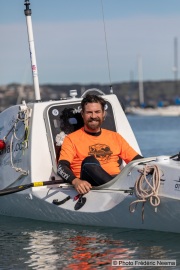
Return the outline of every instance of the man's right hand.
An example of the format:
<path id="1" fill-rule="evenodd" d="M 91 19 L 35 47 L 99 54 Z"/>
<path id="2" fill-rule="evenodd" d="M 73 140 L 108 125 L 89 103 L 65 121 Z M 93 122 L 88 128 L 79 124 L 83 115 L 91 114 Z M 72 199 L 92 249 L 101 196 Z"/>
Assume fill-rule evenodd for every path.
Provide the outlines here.
<path id="1" fill-rule="evenodd" d="M 75 178 L 72 182 L 72 183 L 76 190 L 79 194 L 85 194 L 89 192 L 92 187 L 90 183 L 84 180 L 80 180 L 79 178 Z"/>

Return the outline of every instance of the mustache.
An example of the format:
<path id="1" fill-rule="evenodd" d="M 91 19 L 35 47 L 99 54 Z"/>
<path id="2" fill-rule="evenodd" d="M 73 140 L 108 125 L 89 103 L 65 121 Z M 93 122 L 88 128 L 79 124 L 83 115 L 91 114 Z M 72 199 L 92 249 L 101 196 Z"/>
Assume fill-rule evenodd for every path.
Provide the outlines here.
<path id="1" fill-rule="evenodd" d="M 99 122 L 101 120 L 98 118 L 90 118 L 88 122 L 97 121 Z"/>

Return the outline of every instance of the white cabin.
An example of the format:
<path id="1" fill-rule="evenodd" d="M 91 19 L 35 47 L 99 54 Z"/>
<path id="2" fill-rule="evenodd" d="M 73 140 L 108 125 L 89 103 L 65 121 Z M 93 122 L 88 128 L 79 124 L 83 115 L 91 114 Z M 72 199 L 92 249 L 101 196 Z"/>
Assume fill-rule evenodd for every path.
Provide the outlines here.
<path id="1" fill-rule="evenodd" d="M 80 105 L 82 98 L 73 97 L 65 100 L 43 102 L 31 103 L 13 106 L 4 111 L 0 115 L 0 137 L 1 139 L 5 138 L 6 148 L 0 151 L 0 189 L 3 189 L 13 185 L 27 184 L 31 182 L 44 181 L 51 180 L 52 176 L 58 177 L 56 174 L 57 161 L 59 156 L 60 147 L 56 141 L 57 135 L 61 132 L 67 134 L 82 127 L 83 123 L 80 111 L 81 110 Z M 129 143 L 136 151 L 140 153 L 139 147 L 133 132 L 130 126 L 123 110 L 116 96 L 112 94 L 102 96 L 107 101 L 106 118 L 103 124 L 103 128 L 109 129 L 119 132 Z"/>

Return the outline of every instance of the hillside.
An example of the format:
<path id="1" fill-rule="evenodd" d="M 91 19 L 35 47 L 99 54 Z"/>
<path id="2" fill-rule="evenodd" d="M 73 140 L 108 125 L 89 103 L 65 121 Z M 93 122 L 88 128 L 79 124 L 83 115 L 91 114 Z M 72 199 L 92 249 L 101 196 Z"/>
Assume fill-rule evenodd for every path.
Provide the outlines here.
<path id="1" fill-rule="evenodd" d="M 144 98 L 146 106 L 157 106 L 160 102 L 164 105 L 173 104 L 177 101 L 177 97 L 180 98 L 180 82 L 175 83 L 174 81 L 145 81 L 144 84 Z M 45 85 L 40 85 L 41 99 L 44 100 L 66 98 L 69 94 L 69 90 L 76 89 L 78 93 L 78 96 L 81 96 L 84 91 L 91 88 L 97 88 L 101 90 L 105 93 L 109 93 L 109 85 L 105 84 L 88 84 L 84 85 L 80 84 L 72 84 L 60 85 L 49 84 Z M 31 85 L 10 84 L 5 86 L 0 86 L 0 111 L 1 111 L 10 106 L 20 102 L 23 98 L 26 102 L 34 100 L 34 95 L 33 86 Z M 138 82 L 125 82 L 123 83 L 113 83 L 113 91 L 118 97 L 121 102 L 124 106 L 139 106 L 139 86 Z"/>

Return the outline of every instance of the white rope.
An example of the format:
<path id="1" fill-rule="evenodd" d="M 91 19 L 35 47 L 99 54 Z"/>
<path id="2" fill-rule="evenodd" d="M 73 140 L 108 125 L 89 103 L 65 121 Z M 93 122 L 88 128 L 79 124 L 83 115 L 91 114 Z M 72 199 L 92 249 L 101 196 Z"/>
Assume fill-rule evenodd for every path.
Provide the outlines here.
<path id="1" fill-rule="evenodd" d="M 29 171 L 23 170 L 22 168 L 18 167 L 15 166 L 13 162 L 13 142 L 14 138 L 18 141 L 22 140 L 24 137 L 24 142 L 23 140 L 24 146 L 24 150 L 27 146 L 27 144 L 29 133 L 29 119 L 31 115 L 31 109 L 27 107 L 23 112 L 24 116 L 25 117 L 17 117 L 17 119 L 14 123 L 12 130 L 11 128 L 12 134 L 10 142 L 10 155 L 11 165 L 13 169 L 17 172 L 21 173 L 21 175 L 28 175 Z M 16 133 L 16 127 L 18 122 L 23 122 L 24 124 L 25 134 L 23 134 L 22 138 L 18 138 L 17 134 Z"/>
<path id="2" fill-rule="evenodd" d="M 14 166 L 13 159 L 13 141 L 14 135 L 13 133 L 11 138 L 10 145 L 10 155 L 11 165 L 13 169 L 17 172 L 19 172 L 23 175 L 28 175 L 28 171 L 26 171 L 19 167 Z"/>
<path id="3" fill-rule="evenodd" d="M 27 107 L 26 108 L 25 110 L 24 108 L 23 115 L 25 117 L 20 118 L 22 117 L 17 117 L 17 119 L 15 123 L 14 124 L 13 133 L 14 131 L 14 137 L 18 140 L 22 140 L 24 137 L 24 133 L 22 138 L 18 138 L 16 134 L 16 126 L 18 122 L 23 122 L 25 127 L 25 131 L 28 135 L 29 120 L 31 113 L 31 109 Z M 27 139 L 26 137 L 24 141 L 28 140 Z"/>
<path id="4" fill-rule="evenodd" d="M 130 212 L 135 212 L 137 204 L 142 202 L 143 203 L 142 210 L 142 220 L 144 220 L 144 205 L 148 200 L 153 207 L 157 207 L 160 203 L 160 199 L 158 195 L 158 190 L 159 192 L 161 174 L 159 169 L 157 165 L 145 165 L 144 169 L 141 172 L 141 173 L 140 177 L 136 180 L 134 188 L 134 193 L 138 199 L 132 202 L 129 207 Z"/>

